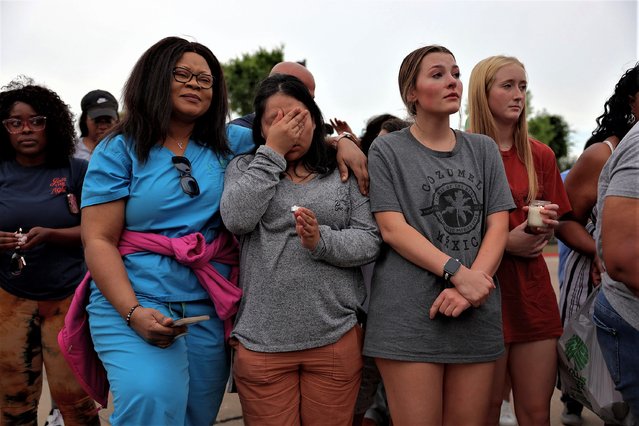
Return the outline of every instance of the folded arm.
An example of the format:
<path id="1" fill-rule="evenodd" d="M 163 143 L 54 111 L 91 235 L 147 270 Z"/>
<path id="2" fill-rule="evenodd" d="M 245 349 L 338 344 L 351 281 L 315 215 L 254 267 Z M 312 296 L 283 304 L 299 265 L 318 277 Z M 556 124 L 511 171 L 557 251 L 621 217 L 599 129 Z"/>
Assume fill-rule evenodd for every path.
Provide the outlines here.
<path id="1" fill-rule="evenodd" d="M 441 251 L 419 232 L 407 223 L 402 213 L 392 211 L 376 212 L 375 217 L 379 226 L 383 240 L 387 243 L 404 258 L 437 276 L 442 276 L 445 264 L 451 256 Z M 451 282 L 463 297 L 474 306 L 478 306 L 485 301 L 491 290 L 495 288 L 492 278 L 483 271 L 467 268 L 463 264 L 452 278 Z"/>

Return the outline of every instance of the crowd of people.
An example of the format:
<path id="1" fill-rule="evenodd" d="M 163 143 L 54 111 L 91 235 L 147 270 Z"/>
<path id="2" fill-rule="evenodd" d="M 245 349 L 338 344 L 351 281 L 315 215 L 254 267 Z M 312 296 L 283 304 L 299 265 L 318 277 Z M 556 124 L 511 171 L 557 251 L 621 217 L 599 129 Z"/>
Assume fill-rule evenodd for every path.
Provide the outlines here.
<path id="1" fill-rule="evenodd" d="M 499 425 L 504 396 L 511 391 L 519 425 L 550 425 L 550 400 L 557 382 L 557 342 L 563 327 L 596 286 L 600 286 L 593 319 L 607 367 L 631 414 L 639 420 L 639 375 L 635 355 L 639 338 L 639 124 L 639 63 L 622 76 L 586 149 L 563 182 L 552 150 L 529 135 L 526 122 L 527 72 L 515 57 L 493 56 L 480 61 L 470 73 L 468 131 L 450 129 L 450 116 L 459 112 L 463 89 L 455 54 L 441 45 L 428 45 L 410 52 L 399 66 L 398 87 L 407 111 L 405 119 L 387 114 L 372 117 L 363 135 L 356 135 L 344 119 L 325 120 L 315 100 L 315 79 L 302 64 L 278 63 L 256 89 L 253 114 L 228 122 L 227 90 L 220 62 L 206 45 L 167 36 L 142 53 L 123 88 L 123 112 L 113 94 L 94 89 L 81 100 L 80 137 L 76 139 L 72 112 L 55 92 L 26 78 L 16 79 L 0 90 L 0 389 L 0 425 L 36 425 L 44 366 L 54 404 L 67 426 L 100 424 L 98 410 L 109 390 L 113 398 L 112 425 L 213 425 L 227 387 L 238 393 L 246 425 Z M 571 250 L 561 282 L 561 304 L 557 303 L 542 250 L 555 235 Z M 565 393 L 564 424 L 581 424 L 581 405 Z M 72 344 L 65 333 L 79 317 L 88 337 Z M 102 373 L 107 387 L 95 386 Z"/>

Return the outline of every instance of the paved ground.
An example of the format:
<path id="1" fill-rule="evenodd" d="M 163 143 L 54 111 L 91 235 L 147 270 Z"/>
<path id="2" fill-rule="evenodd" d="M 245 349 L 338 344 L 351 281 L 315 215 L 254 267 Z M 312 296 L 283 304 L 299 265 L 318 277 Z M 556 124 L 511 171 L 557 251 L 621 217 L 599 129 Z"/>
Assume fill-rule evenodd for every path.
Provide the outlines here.
<path id="1" fill-rule="evenodd" d="M 226 426 L 239 426 L 244 424 L 241 418 L 241 407 L 236 394 L 227 394 L 223 401 L 216 423 Z M 559 399 L 560 394 L 558 390 L 554 392 L 551 407 L 551 426 L 561 426 L 560 415 L 563 407 Z M 557 271 L 558 258 L 556 256 L 552 247 L 549 247 L 548 254 L 546 259 L 557 295 L 558 294 Z M 39 410 L 39 425 L 43 425 L 50 408 L 50 400 L 47 389 L 44 390 Z M 584 410 L 584 426 L 600 426 L 604 424 L 597 416 L 587 410 Z M 108 425 L 108 414 L 107 410 L 103 410 L 100 415 L 103 419 L 103 426 Z"/>

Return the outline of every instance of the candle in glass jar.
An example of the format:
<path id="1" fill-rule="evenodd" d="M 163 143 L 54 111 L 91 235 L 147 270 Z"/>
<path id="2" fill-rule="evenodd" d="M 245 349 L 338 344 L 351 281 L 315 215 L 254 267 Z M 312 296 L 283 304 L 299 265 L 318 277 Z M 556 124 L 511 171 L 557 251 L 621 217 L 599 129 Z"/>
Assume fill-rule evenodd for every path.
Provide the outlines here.
<path id="1" fill-rule="evenodd" d="M 534 200 L 530 202 L 529 206 L 527 223 L 529 227 L 548 227 L 543 221 L 543 215 L 540 213 L 544 206 L 551 203 L 549 201 L 539 200 Z"/>

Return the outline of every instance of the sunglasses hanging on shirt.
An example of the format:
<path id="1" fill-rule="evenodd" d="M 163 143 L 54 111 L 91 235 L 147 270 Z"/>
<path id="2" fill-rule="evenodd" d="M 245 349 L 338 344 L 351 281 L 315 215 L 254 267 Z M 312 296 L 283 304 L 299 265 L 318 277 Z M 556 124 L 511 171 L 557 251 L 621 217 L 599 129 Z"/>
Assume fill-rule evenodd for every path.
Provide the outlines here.
<path id="1" fill-rule="evenodd" d="M 187 157 L 179 156 L 173 156 L 172 159 L 173 164 L 180 174 L 180 185 L 184 193 L 190 196 L 190 197 L 194 197 L 200 194 L 199 186 L 195 178 L 191 175 L 192 167 L 190 162 Z"/>

